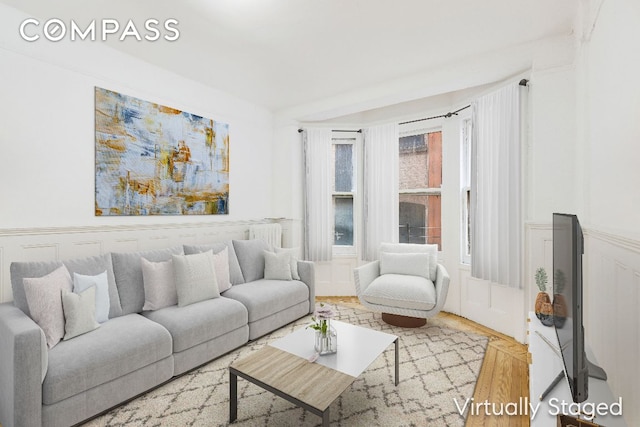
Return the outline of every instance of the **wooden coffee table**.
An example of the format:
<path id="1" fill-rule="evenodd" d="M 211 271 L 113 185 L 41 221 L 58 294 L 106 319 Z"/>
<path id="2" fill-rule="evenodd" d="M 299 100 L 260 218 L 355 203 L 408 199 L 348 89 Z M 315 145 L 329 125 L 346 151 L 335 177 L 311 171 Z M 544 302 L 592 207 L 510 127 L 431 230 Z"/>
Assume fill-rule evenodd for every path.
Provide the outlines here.
<path id="1" fill-rule="evenodd" d="M 395 386 L 399 381 L 399 364 L 398 357 L 399 345 L 397 336 L 337 321 L 331 321 L 338 333 L 338 351 L 334 354 L 321 356 L 314 362 L 307 361 L 314 353 L 314 331 L 303 327 L 242 359 L 231 364 L 229 368 L 230 380 L 230 422 L 237 420 L 237 377 L 243 378 L 323 418 L 323 426 L 329 426 L 330 414 L 330 406 L 392 342 L 395 346 Z"/>

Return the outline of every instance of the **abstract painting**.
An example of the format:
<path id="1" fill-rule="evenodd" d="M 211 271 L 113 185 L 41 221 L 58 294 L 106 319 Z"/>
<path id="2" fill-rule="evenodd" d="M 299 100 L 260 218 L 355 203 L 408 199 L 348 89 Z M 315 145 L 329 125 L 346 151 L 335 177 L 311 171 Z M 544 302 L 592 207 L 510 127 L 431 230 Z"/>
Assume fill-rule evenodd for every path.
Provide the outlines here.
<path id="1" fill-rule="evenodd" d="M 195 215 L 228 214 L 229 186 L 229 128 L 228 124 L 112 91 L 95 87 L 95 216 L 164 215 Z"/>

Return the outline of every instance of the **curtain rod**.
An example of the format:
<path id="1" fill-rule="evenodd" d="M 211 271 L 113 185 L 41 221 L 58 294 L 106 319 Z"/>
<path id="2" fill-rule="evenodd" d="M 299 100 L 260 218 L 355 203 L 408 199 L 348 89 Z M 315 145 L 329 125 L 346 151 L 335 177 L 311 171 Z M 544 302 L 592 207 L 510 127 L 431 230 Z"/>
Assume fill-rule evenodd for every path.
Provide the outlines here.
<path id="1" fill-rule="evenodd" d="M 362 133 L 362 129 L 357 129 L 359 130 L 331 130 L 331 132 L 349 132 Z M 298 130 L 299 134 L 300 133 L 304 131 L 304 129 L 300 128 Z"/>
<path id="2" fill-rule="evenodd" d="M 472 105 L 468 105 L 466 106 L 461 108 L 453 112 L 451 112 L 441 115 L 435 116 L 403 122 L 399 123 L 399 125 L 409 124 L 412 123 L 439 118 L 449 118 L 463 110 L 464 110 L 470 107 Z M 519 82 L 519 86 L 527 86 L 529 80 L 525 79 L 521 79 Z"/>
<path id="3" fill-rule="evenodd" d="M 466 106 L 461 108 L 453 112 L 449 112 L 445 114 L 436 116 L 413 120 L 399 123 L 399 125 L 401 125 L 413 123 L 428 120 L 439 118 L 449 118 L 453 116 L 454 115 L 456 115 L 461 111 L 470 107 L 472 105 L 468 105 Z"/>

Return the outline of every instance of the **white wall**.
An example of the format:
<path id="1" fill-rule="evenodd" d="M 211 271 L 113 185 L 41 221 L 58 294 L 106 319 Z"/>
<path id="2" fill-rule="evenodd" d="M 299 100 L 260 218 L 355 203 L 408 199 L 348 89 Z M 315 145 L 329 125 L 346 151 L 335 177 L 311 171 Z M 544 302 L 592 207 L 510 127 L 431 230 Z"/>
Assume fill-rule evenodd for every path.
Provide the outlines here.
<path id="1" fill-rule="evenodd" d="M 594 0 L 585 3 L 581 43 L 577 65 L 577 131 L 583 163 L 579 190 L 584 194 L 584 221 L 588 226 L 584 265 L 586 342 L 590 345 L 599 364 L 606 370 L 614 396 L 622 396 L 624 404 L 624 418 L 630 426 L 640 424 L 640 412 L 634 403 L 640 401 L 640 372 L 636 358 L 640 351 L 640 333 L 638 311 L 640 300 L 640 194 L 638 187 L 640 180 L 640 119 L 640 29 L 637 24 L 640 20 L 640 3 L 636 0 Z"/>
<path id="2" fill-rule="evenodd" d="M 580 127 L 585 129 L 583 141 L 587 146 L 586 158 L 587 172 L 586 208 L 589 221 L 592 227 L 608 230 L 625 235 L 633 234 L 635 238 L 640 239 L 640 192 L 638 188 L 640 181 L 640 168 L 637 163 L 640 158 L 640 35 L 640 2 L 633 0 L 593 2 L 602 4 L 599 15 L 594 20 L 593 34 L 586 30 L 581 60 L 582 85 L 579 89 L 588 108 L 583 111 Z"/>
<path id="3" fill-rule="evenodd" d="M 100 41 L 63 41 L 55 43 L 42 39 L 30 44 L 19 37 L 18 26 L 27 15 L 0 4 L 0 132 L 1 159 L 0 174 L 0 229 L 16 228 L 128 224 L 193 223 L 205 220 L 220 221 L 262 218 L 272 216 L 272 180 L 273 115 L 266 109 L 150 65 L 106 46 Z M 230 188 L 229 215 L 204 217 L 94 217 L 94 86 L 98 86 L 228 123 L 230 127 Z"/>

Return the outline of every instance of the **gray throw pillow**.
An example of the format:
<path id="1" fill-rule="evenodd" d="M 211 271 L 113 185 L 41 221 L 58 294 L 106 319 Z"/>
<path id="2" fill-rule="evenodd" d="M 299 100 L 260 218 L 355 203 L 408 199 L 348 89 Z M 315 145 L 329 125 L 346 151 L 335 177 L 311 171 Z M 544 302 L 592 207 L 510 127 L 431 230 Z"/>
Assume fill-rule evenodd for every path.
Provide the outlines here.
<path id="1" fill-rule="evenodd" d="M 265 261 L 263 251 L 270 251 L 271 247 L 264 241 L 260 239 L 254 239 L 252 240 L 233 240 L 233 245 L 246 283 L 252 282 L 263 278 L 264 276 Z"/>
<path id="2" fill-rule="evenodd" d="M 92 286 L 96 287 L 95 294 L 96 298 L 95 305 L 95 314 L 96 320 L 100 323 L 106 322 L 109 318 L 110 305 L 109 290 L 107 272 L 106 270 L 102 273 L 94 276 L 84 275 L 76 273 L 73 273 L 73 289 L 75 293 L 79 293 L 87 289 Z"/>
<path id="3" fill-rule="evenodd" d="M 272 280 L 292 280 L 291 268 L 290 264 L 291 256 L 289 252 L 274 253 L 269 251 L 263 251 L 265 262 L 264 278 Z"/>
<path id="4" fill-rule="evenodd" d="M 172 257 L 178 301 L 178 306 L 184 306 L 209 299 L 215 298 L 220 296 L 215 273 L 213 255 L 212 251 L 208 251 L 200 254 L 184 255 L 173 255 Z"/>
<path id="5" fill-rule="evenodd" d="M 62 302 L 62 290 L 72 291 L 72 281 L 68 269 L 63 265 L 52 272 L 42 277 L 36 278 L 23 278 L 24 288 L 31 318 L 38 324 L 45 334 L 48 348 L 52 348 L 61 340 L 65 333 L 65 323 Z"/>
<path id="6" fill-rule="evenodd" d="M 157 310 L 166 307 L 176 305 L 178 300 L 172 260 L 157 262 L 150 261 L 145 258 L 141 258 L 145 296 L 145 301 L 143 306 L 143 310 Z"/>
<path id="7" fill-rule="evenodd" d="M 62 291 L 62 298 L 65 320 L 65 331 L 64 340 L 68 340 L 77 336 L 94 330 L 101 325 L 96 320 L 96 307 L 95 303 L 96 299 L 96 286 L 91 286 L 79 293 L 74 293 L 64 289 Z"/>

